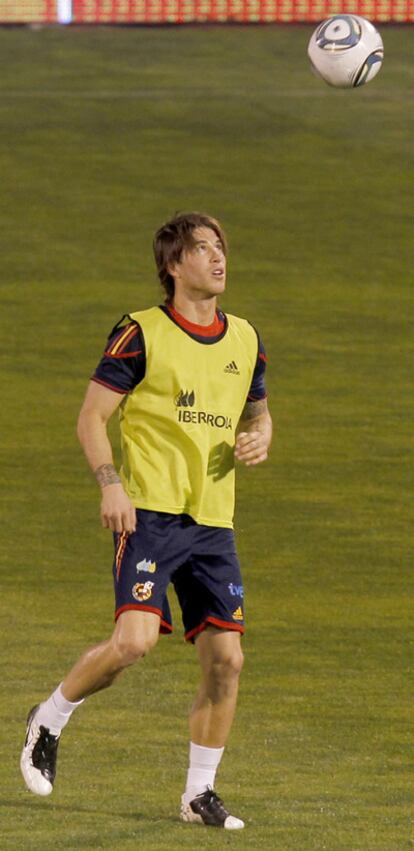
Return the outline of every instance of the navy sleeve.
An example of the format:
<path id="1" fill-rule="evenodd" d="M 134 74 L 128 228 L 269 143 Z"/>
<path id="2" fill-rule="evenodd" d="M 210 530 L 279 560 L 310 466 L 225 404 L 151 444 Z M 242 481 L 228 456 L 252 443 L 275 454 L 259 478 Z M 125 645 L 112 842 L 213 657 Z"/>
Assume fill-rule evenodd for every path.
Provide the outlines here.
<path id="1" fill-rule="evenodd" d="M 125 395 L 132 391 L 144 378 L 146 364 L 144 339 L 139 325 L 134 321 L 120 327 L 122 321 L 110 332 L 104 353 L 91 379 L 96 382 L 120 394 Z"/>
<path id="2" fill-rule="evenodd" d="M 249 401 L 259 401 L 266 398 L 267 394 L 265 384 L 265 374 L 267 359 L 264 347 L 260 337 L 258 337 L 258 354 L 251 384 L 247 399 Z"/>

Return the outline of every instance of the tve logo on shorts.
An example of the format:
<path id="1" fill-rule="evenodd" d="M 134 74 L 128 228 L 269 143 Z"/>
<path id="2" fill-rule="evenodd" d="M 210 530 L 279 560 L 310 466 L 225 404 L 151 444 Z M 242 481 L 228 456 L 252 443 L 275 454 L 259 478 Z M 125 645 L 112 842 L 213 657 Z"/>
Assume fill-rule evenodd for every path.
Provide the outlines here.
<path id="1" fill-rule="evenodd" d="M 232 596 L 236 596 L 242 598 L 243 598 L 244 594 L 243 586 L 241 585 L 235 585 L 231 582 L 228 587 L 230 592 Z"/>
<path id="2" fill-rule="evenodd" d="M 154 573 L 156 570 L 156 563 L 149 560 L 144 559 L 136 564 L 136 569 L 137 573 L 141 572 L 145 572 Z"/>

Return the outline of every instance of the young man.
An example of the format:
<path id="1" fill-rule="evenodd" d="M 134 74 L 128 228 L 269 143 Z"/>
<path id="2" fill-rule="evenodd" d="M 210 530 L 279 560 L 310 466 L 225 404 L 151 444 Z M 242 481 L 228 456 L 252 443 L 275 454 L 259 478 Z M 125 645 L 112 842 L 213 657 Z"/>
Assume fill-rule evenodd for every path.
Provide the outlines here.
<path id="1" fill-rule="evenodd" d="M 89 385 L 79 418 L 77 434 L 102 491 L 101 516 L 103 526 L 113 531 L 115 544 L 114 575 L 117 621 L 111 638 L 85 652 L 53 694 L 29 713 L 26 739 L 20 765 L 28 789 L 42 796 L 52 792 L 60 733 L 75 709 L 90 695 L 110 685 L 121 671 L 146 654 L 156 644 L 160 632 L 171 632 L 171 620 L 166 591 L 172 581 L 181 606 L 186 639 L 194 643 L 201 669 L 201 683 L 190 714 L 190 757 L 186 788 L 182 797 L 181 819 L 237 830 L 245 823 L 228 812 L 214 790 L 215 775 L 233 722 L 242 658 L 240 636 L 243 632 L 243 590 L 233 531 L 234 491 L 234 457 L 249 466 L 265 461 L 271 439 L 271 424 L 264 384 L 265 353 L 256 331 L 247 321 L 220 312 L 216 298 L 225 290 L 227 241 L 217 220 L 200 213 L 180 214 L 160 228 L 153 243 L 158 274 L 167 296 L 165 304 L 124 317 L 110 335 L 105 353 Z M 119 474 L 115 470 L 107 429 L 108 420 L 119 407 L 123 465 Z"/>

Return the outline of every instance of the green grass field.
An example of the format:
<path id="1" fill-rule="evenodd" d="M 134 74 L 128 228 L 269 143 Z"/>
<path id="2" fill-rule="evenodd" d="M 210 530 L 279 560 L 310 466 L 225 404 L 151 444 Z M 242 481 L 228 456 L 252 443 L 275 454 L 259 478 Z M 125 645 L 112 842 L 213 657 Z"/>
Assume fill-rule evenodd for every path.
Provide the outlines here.
<path id="1" fill-rule="evenodd" d="M 2 849 L 158 849 L 267 849 L 271 851 L 401 851 L 414 846 L 412 763 L 412 590 L 413 310 L 414 84 L 414 29 L 383 27 L 386 59 L 379 77 L 361 91 L 333 91 L 311 75 L 305 54 L 310 28 L 298 27 L 1 30 L 0 122 L 2 334 L 2 539 L 1 842 Z M 237 719 L 219 776 L 218 791 L 248 825 L 241 836 L 184 825 L 177 818 L 187 761 L 187 714 L 198 677 L 192 650 L 182 640 L 179 612 L 174 604 L 176 628 L 140 666 L 128 671 L 113 689 L 87 700 L 62 736 L 58 779 L 52 799 L 37 799 L 24 790 L 18 766 L 27 710 L 50 692 L 85 646 L 105 638 L 112 627 L 111 539 L 99 526 L 97 491 L 74 435 L 77 412 L 108 332 L 124 311 L 145 308 L 160 299 L 150 248 L 153 230 L 177 209 L 202 208 L 221 218 L 230 238 L 229 282 L 223 308 L 248 317 L 260 330 L 269 355 L 268 391 L 277 431 L 270 462 L 258 469 L 239 469 L 237 531 L 247 595 L 246 662 Z"/>

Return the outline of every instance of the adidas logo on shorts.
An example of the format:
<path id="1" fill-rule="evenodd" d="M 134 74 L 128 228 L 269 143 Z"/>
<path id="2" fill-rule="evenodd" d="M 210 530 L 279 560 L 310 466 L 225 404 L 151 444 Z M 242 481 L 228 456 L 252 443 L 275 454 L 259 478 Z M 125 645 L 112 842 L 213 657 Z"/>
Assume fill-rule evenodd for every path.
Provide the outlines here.
<path id="1" fill-rule="evenodd" d="M 243 612 L 241 607 L 238 607 L 232 614 L 233 619 L 241 621 L 242 619 L 243 621 Z"/>

